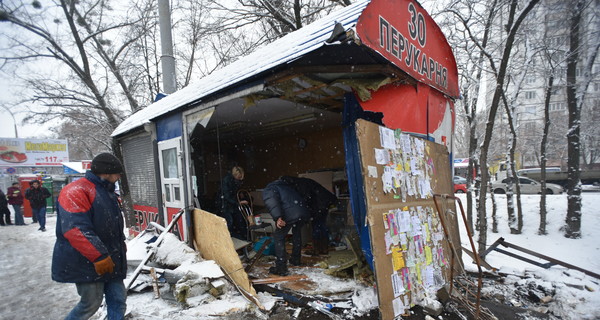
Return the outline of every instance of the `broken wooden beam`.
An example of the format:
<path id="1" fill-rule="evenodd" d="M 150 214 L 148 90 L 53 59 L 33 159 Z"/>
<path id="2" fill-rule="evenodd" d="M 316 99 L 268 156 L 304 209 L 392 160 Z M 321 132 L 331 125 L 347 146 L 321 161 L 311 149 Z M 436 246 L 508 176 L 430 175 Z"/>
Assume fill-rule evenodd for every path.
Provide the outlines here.
<path id="1" fill-rule="evenodd" d="M 289 275 L 291 276 L 286 276 L 274 277 L 258 279 L 253 279 L 251 280 L 252 284 L 265 284 L 281 282 L 290 281 L 296 281 L 305 279 L 308 277 L 305 275 Z"/>
<path id="2" fill-rule="evenodd" d="M 484 257 L 480 257 L 480 259 L 479 261 L 482 266 L 489 270 L 491 270 L 495 271 L 497 269 L 488 264 L 484 259 Z M 475 256 L 473 252 L 464 247 L 461 247 L 463 251 L 464 252 L 468 254 L 475 262 L 476 260 Z"/>
<path id="3" fill-rule="evenodd" d="M 160 298 L 160 291 L 158 285 L 158 278 L 156 272 L 154 268 L 151 268 L 150 270 L 150 274 L 152 278 L 152 282 L 154 294 L 155 294 L 154 298 L 156 299 Z"/>

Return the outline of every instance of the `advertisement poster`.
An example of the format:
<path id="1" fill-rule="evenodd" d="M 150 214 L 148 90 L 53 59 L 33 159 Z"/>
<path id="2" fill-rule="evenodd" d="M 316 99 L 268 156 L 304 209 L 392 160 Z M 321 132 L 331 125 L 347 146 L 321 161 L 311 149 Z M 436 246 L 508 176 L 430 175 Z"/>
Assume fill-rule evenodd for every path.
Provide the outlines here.
<path id="1" fill-rule="evenodd" d="M 20 166 L 61 166 L 63 162 L 69 162 L 68 148 L 68 144 L 67 140 L 57 139 L 38 139 L 16 138 L 0 138 L 0 166 L 9 166 L 13 167 Z"/>

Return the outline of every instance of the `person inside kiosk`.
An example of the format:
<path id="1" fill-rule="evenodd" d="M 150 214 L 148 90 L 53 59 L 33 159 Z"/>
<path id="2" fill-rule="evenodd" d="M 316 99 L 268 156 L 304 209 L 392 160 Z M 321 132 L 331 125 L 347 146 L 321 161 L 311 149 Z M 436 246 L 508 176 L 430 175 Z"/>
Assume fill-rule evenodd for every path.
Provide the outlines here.
<path id="1" fill-rule="evenodd" d="M 236 165 L 231 168 L 221 182 L 221 186 L 216 198 L 216 206 L 219 215 L 227 220 L 227 226 L 231 236 L 243 240 L 247 240 L 247 226 L 243 216 L 239 210 L 237 195 L 238 191 L 242 185 L 245 176 L 244 169 L 241 167 Z"/>

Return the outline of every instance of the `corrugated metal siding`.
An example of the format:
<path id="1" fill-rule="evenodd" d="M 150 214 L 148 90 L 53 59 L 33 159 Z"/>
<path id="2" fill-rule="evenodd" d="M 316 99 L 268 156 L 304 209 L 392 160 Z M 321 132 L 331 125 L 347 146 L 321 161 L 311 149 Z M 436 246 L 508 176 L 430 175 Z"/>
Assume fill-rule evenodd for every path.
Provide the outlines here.
<path id="1" fill-rule="evenodd" d="M 150 134 L 142 135 L 121 141 L 123 151 L 124 164 L 127 175 L 131 195 L 135 205 L 140 205 L 158 207 L 156 181 L 155 168 L 153 152 L 153 146 Z"/>

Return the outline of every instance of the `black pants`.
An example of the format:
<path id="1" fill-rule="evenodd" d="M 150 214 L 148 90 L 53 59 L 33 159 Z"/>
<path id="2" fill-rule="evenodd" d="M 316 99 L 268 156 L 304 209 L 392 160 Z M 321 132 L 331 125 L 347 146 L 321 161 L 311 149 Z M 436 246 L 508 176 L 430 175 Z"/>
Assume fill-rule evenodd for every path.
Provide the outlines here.
<path id="1" fill-rule="evenodd" d="M 9 225 L 13 223 L 11 223 L 10 212 L 7 206 L 3 208 L 0 208 L 0 225 Z"/>
<path id="2" fill-rule="evenodd" d="M 230 235 L 236 238 L 243 240 L 248 240 L 248 231 L 245 219 L 240 211 L 236 208 L 228 208 L 223 209 L 220 216 L 225 218 Z"/>
<path id="3" fill-rule="evenodd" d="M 287 253 L 285 247 L 285 238 L 291 228 L 292 232 L 292 243 L 293 247 L 292 249 L 291 260 L 294 261 L 300 262 L 302 241 L 301 234 L 302 220 L 293 224 L 288 224 L 281 228 L 276 228 L 273 234 L 275 255 L 276 257 L 276 268 L 282 269 L 287 269 Z"/>

